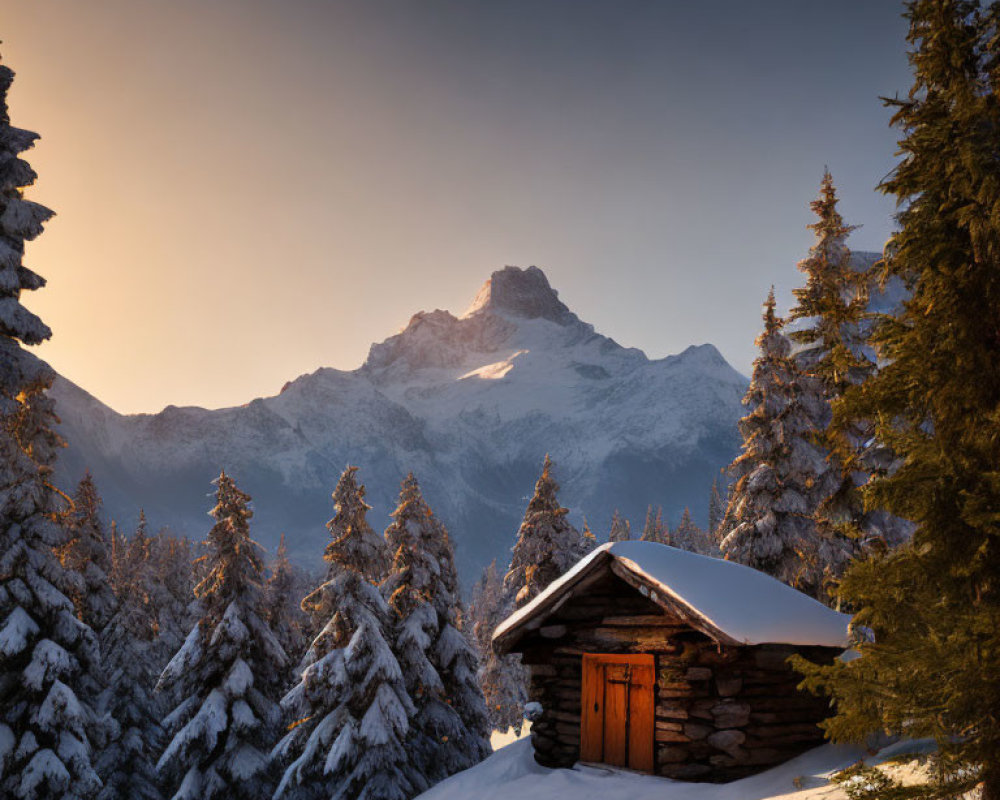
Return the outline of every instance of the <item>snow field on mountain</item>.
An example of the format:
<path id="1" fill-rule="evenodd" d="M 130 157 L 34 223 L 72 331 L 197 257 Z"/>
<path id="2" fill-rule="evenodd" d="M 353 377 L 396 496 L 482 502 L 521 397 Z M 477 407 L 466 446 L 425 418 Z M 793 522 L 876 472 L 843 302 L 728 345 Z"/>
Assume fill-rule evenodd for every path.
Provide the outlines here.
<path id="1" fill-rule="evenodd" d="M 142 506 L 155 530 L 160 524 L 196 539 L 205 534 L 205 482 L 224 466 L 255 499 L 254 537 L 270 549 L 284 532 L 291 558 L 303 562 L 316 557 L 325 541 L 330 492 L 346 463 L 360 466 L 376 529 L 386 526 L 400 479 L 412 469 L 456 545 L 459 567 L 466 585 L 495 557 L 503 564 L 545 453 L 555 460 L 564 503 L 578 526 L 585 515 L 602 534 L 615 511 L 639 520 L 649 504 L 661 505 L 674 523 L 686 505 L 702 517 L 713 477 L 736 451 L 745 380 L 711 345 L 693 346 L 676 355 L 654 360 L 599 333 L 565 306 L 539 269 L 510 267 L 493 273 L 469 312 L 461 318 L 442 310 L 416 313 L 401 331 L 372 346 L 365 364 L 352 371 L 323 368 L 288 382 L 279 394 L 218 410 L 169 407 L 156 414 L 120 415 L 63 379 L 54 389 L 68 449 L 61 457 L 57 482 L 70 487 L 89 467 L 101 489 L 108 515 L 119 520 L 132 519 Z"/>

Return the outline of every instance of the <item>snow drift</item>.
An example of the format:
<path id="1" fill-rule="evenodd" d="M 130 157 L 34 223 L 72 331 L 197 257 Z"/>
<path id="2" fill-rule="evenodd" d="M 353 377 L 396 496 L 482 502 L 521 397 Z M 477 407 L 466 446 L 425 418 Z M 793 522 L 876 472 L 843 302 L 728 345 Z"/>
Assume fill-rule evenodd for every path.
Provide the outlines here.
<path id="1" fill-rule="evenodd" d="M 506 800 L 513 797 L 540 800 L 673 800 L 763 800 L 780 797 L 784 800 L 811 800 L 822 797 L 828 800 L 842 800 L 846 796 L 829 784 L 828 775 L 855 763 L 864 753 L 862 749 L 827 745 L 808 752 L 769 771 L 727 784 L 691 783 L 640 774 L 616 768 L 578 765 L 571 769 L 546 769 L 534 761 L 529 740 L 521 739 L 499 750 L 479 765 L 449 778 L 420 796 L 420 800 Z"/>

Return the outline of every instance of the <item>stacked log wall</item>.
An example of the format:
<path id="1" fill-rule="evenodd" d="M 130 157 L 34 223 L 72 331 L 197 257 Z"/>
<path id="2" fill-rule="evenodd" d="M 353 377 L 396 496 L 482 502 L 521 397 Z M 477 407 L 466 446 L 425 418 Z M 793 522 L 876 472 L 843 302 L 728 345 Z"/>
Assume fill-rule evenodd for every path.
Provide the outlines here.
<path id="1" fill-rule="evenodd" d="M 531 737 L 536 761 L 544 766 L 555 768 L 572 766 L 579 758 L 581 726 L 581 691 L 582 659 L 580 655 L 570 654 L 554 655 L 549 663 L 529 665 L 530 675 L 529 699 L 541 704 L 543 710 L 541 716 L 532 722 Z"/>
<path id="2" fill-rule="evenodd" d="M 838 652 L 827 648 L 800 648 L 778 645 L 720 648 L 712 642 L 692 642 L 682 653 L 657 657 L 656 737 L 658 774 L 671 778 L 723 782 L 750 775 L 785 761 L 823 742 L 823 734 L 817 723 L 829 715 L 828 701 L 798 691 L 797 686 L 801 678 L 784 662 L 795 651 L 812 660 L 829 662 Z"/>

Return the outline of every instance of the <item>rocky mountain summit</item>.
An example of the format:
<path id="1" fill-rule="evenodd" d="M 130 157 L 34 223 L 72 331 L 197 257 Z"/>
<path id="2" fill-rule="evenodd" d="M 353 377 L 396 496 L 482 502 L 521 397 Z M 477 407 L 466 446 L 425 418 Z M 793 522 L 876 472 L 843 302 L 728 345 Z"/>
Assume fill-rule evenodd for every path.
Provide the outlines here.
<path id="1" fill-rule="evenodd" d="M 737 426 L 746 380 L 710 345 L 692 346 L 677 355 L 653 360 L 600 334 L 566 307 L 539 268 L 508 267 L 493 273 L 462 317 L 440 310 L 415 314 L 403 331 L 373 346 L 363 366 L 351 371 L 323 368 L 288 382 L 279 394 L 222 410 L 169 406 L 156 414 L 120 415 L 69 381 L 59 380 L 54 390 L 68 447 L 60 461 L 59 479 L 66 486 L 90 467 L 104 495 L 107 512 L 129 529 L 141 505 L 152 522 L 200 538 L 207 528 L 209 482 L 223 466 L 255 498 L 254 536 L 271 548 L 283 531 L 296 558 L 317 562 L 328 534 L 324 526 L 331 513 L 330 494 L 345 464 L 360 465 L 359 478 L 367 485 L 373 526 L 385 526 L 401 479 L 411 469 L 418 475 L 428 500 L 453 533 L 466 581 L 492 557 L 505 561 L 546 451 L 556 462 L 562 500 L 579 524 L 584 514 L 601 536 L 617 506 L 640 527 L 648 504 L 661 505 L 674 525 L 686 504 L 704 522 L 710 483 L 738 450 Z"/>

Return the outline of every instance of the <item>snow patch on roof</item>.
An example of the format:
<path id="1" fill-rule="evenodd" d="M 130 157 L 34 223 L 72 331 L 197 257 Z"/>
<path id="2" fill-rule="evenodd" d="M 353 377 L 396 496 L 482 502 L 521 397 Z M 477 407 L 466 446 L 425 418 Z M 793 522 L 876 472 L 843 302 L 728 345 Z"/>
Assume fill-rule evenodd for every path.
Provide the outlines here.
<path id="1" fill-rule="evenodd" d="M 494 640 L 528 621 L 547 599 L 563 591 L 598 558 L 609 555 L 634 574 L 647 580 L 665 594 L 688 607 L 726 635 L 746 645 L 777 643 L 809 646 L 846 647 L 849 643 L 848 626 L 852 617 L 837 612 L 766 574 L 734 562 L 700 555 L 654 542 L 626 541 L 604 544 L 579 562 L 527 605 L 510 616 L 499 625 L 494 635 Z"/>

